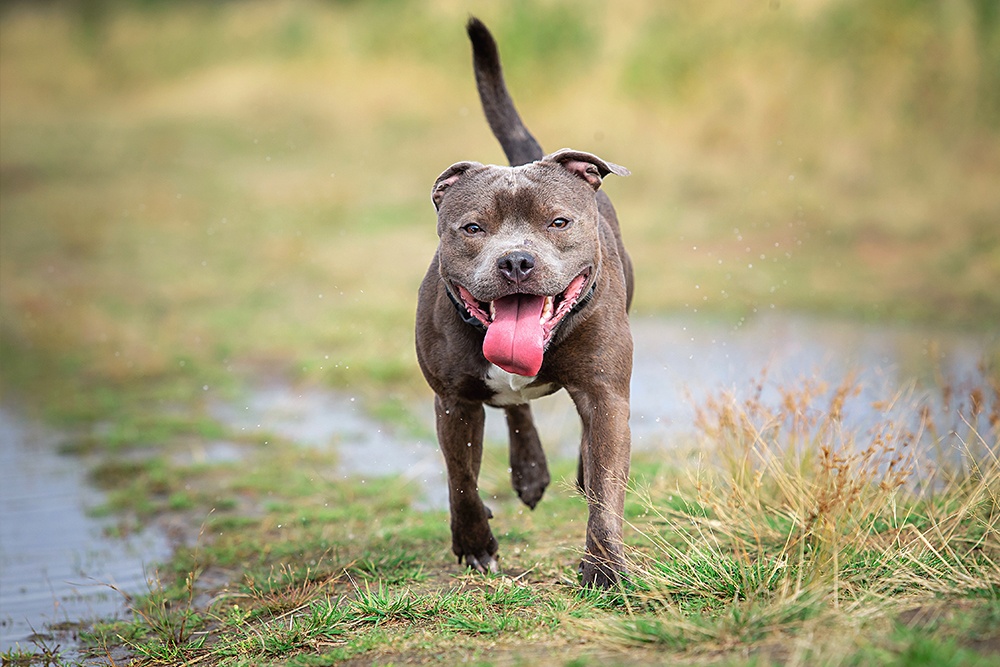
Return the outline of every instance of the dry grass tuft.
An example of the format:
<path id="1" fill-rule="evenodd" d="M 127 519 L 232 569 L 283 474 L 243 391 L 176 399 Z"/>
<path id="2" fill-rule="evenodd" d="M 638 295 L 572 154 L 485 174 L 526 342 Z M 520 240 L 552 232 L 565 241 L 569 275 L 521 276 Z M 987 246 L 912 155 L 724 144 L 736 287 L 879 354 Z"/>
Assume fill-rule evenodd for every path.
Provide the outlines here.
<path id="1" fill-rule="evenodd" d="M 648 511 L 631 525 L 639 536 L 631 552 L 632 590 L 622 597 L 629 614 L 612 622 L 613 635 L 628 643 L 659 643 L 682 649 L 725 646 L 811 632 L 819 624 L 833 632 L 941 597 L 997 597 L 1000 586 L 1000 465 L 996 428 L 986 418 L 1000 401 L 996 388 L 973 390 L 965 408 L 952 408 L 953 424 L 945 430 L 930 417 L 941 408 L 926 402 L 914 409 L 902 394 L 886 404 L 874 424 L 854 419 L 861 388 L 850 379 L 832 389 L 809 381 L 796 388 L 780 388 L 775 404 L 762 400 L 763 381 L 748 400 L 728 394 L 711 399 L 698 411 L 703 445 L 702 461 L 687 483 L 636 490 Z M 903 402 L 908 406 L 899 416 L 889 409 Z"/>

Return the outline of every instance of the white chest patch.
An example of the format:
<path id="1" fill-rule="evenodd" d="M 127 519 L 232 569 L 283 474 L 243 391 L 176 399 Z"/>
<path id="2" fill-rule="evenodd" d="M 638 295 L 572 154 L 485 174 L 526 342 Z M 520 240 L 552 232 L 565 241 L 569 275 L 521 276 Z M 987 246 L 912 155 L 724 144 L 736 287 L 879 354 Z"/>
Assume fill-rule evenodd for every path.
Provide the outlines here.
<path id="1" fill-rule="evenodd" d="M 537 378 L 522 376 L 510 373 L 491 363 L 485 379 L 486 384 L 495 394 L 489 403 L 496 406 L 502 406 L 523 404 L 535 399 L 551 394 L 555 390 L 555 386 L 551 384 L 544 384 L 532 387 L 527 387 Z"/>

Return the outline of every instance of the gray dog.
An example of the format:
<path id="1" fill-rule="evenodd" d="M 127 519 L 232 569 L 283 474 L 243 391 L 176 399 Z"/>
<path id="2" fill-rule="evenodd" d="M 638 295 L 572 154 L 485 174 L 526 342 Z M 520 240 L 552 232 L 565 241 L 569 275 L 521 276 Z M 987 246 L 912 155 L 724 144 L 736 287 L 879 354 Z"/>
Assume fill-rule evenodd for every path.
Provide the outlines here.
<path id="1" fill-rule="evenodd" d="M 524 126 L 505 87 L 495 40 L 475 17 L 468 22 L 478 90 L 489 125 L 505 151 L 510 168 L 462 161 L 446 169 L 433 185 L 432 197 L 438 216 L 439 247 L 420 288 L 416 319 L 416 350 L 421 370 L 435 394 L 436 431 L 447 465 L 453 552 L 479 572 L 497 572 L 498 544 L 487 521 L 493 516 L 477 493 L 486 405 L 504 409 L 509 430 L 509 452 L 513 486 L 523 502 L 533 509 L 551 481 L 528 401 L 566 388 L 583 422 L 577 482 L 589 505 L 585 553 L 581 566 L 583 585 L 604 588 L 617 583 L 625 569 L 622 541 L 623 509 L 630 454 L 629 389 L 632 364 L 632 341 L 627 313 L 633 292 L 633 269 L 622 243 L 614 207 L 600 187 L 606 174 L 628 175 L 628 170 L 588 153 L 566 149 L 547 155 Z"/>

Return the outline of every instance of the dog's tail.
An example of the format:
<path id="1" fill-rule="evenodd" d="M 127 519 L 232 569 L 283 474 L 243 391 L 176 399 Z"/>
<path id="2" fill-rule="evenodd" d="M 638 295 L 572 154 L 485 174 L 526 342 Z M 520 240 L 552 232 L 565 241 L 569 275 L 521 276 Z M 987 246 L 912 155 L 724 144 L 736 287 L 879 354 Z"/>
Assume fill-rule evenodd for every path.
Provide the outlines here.
<path id="1" fill-rule="evenodd" d="M 489 30 L 478 18 L 470 17 L 467 26 L 467 32 L 472 43 L 475 77 L 480 98 L 489 126 L 501 145 L 511 166 L 525 164 L 542 158 L 544 154 L 539 144 L 526 128 L 517 111 L 505 85 L 497 45 Z"/>

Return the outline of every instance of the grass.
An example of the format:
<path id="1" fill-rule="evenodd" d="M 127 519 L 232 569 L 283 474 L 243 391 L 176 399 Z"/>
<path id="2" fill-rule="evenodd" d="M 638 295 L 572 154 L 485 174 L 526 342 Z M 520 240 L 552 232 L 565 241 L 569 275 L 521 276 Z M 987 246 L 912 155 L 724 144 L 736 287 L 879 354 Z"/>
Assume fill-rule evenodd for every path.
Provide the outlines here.
<path id="1" fill-rule="evenodd" d="M 574 463 L 553 461 L 555 484 L 536 513 L 523 509 L 509 488 L 502 448 L 491 446 L 483 472 L 506 575 L 473 577 L 451 562 L 445 513 L 413 510 L 411 491 L 391 480 L 341 480 L 330 453 L 228 433 L 207 407 L 272 376 L 346 388 L 399 429 L 426 434 L 405 407 L 424 391 L 412 351 L 413 296 L 436 244 L 428 188 L 439 172 L 458 159 L 503 160 L 478 111 L 462 25 L 471 7 L 455 2 L 134 3 L 103 1 L 0 4 L 0 386 L 5 396 L 78 435 L 69 449 L 97 457 L 90 479 L 108 492 L 104 512 L 124 517 L 120 530 L 167 518 L 190 533 L 127 620 L 89 625 L 82 635 L 105 664 L 306 665 L 469 661 L 474 664 L 652 664 L 664 661 L 742 665 L 995 664 L 998 641 L 996 387 L 946 392 L 943 415 L 897 398 L 877 408 L 892 416 L 863 428 L 851 419 L 856 387 L 787 386 L 777 404 L 720 396 L 701 406 L 697 454 L 637 455 L 627 513 L 632 576 L 625 589 L 602 595 L 578 591 L 576 570 L 586 507 L 572 489 Z M 634 176 L 605 184 L 617 204 L 640 279 L 635 312 L 744 317 L 771 308 L 990 331 L 1000 318 L 999 106 L 1000 17 L 990 3 L 823 0 L 800 3 L 629 3 L 628 7 L 588 1 L 471 6 L 496 31 L 515 98 L 534 133 L 551 150 L 568 144 L 629 166 Z M 223 438 L 241 448 L 240 461 L 198 462 L 189 451 Z M 54 645 L 5 652 L 4 664 L 61 663 Z M 934 473 L 913 451 L 937 450 Z"/>
<path id="2" fill-rule="evenodd" d="M 94 655 L 131 655 L 105 664 L 174 665 L 293 665 L 422 663 L 471 659 L 481 664 L 701 664 L 764 665 L 811 663 L 834 666 L 869 664 L 994 664 L 1000 647 L 997 620 L 1000 616 L 1000 463 L 996 447 L 1000 392 L 994 387 L 952 392 L 951 419 L 912 404 L 905 413 L 924 417 L 902 427 L 888 410 L 876 425 L 856 423 L 855 384 L 837 387 L 799 386 L 780 388 L 778 401 L 718 395 L 702 406 L 692 451 L 636 455 L 626 513 L 630 577 L 623 587 L 603 594 L 579 589 L 577 572 L 586 506 L 573 488 L 574 462 L 554 461 L 554 485 L 537 511 L 527 512 L 509 489 L 499 444 L 489 447 L 481 487 L 493 508 L 505 574 L 489 577 L 468 573 L 450 559 L 446 513 L 414 510 L 407 493 L 391 479 L 334 481 L 323 473 L 331 455 L 292 446 L 215 471 L 211 482 L 222 494 L 256 498 L 256 505 L 214 509 L 205 495 L 191 507 L 162 509 L 203 528 L 159 570 L 149 594 L 134 601 L 134 620 L 89 626 L 82 634 Z M 915 455 L 936 445 L 962 453 L 934 461 Z"/>

